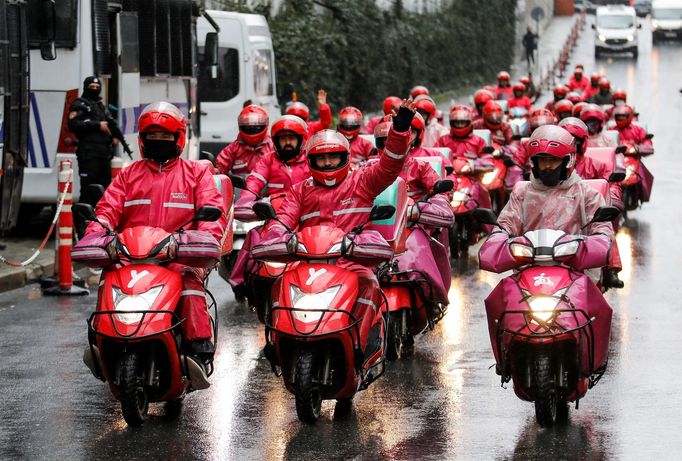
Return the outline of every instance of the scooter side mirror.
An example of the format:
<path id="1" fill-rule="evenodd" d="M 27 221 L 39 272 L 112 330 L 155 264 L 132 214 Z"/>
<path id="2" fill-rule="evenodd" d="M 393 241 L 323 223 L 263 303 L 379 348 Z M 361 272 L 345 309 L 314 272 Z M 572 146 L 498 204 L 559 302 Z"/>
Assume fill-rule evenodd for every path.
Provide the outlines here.
<path id="1" fill-rule="evenodd" d="M 609 176 L 608 181 L 608 182 L 612 183 L 621 182 L 625 179 L 626 174 L 623 172 L 614 172 Z"/>
<path id="2" fill-rule="evenodd" d="M 626 152 L 627 148 L 628 147 L 624 145 L 620 145 L 615 148 L 615 152 L 618 154 L 622 154 Z"/>
<path id="3" fill-rule="evenodd" d="M 80 202 L 73 205 L 73 211 L 85 221 L 97 221 L 96 214 L 91 204 L 85 203 Z"/>
<path id="4" fill-rule="evenodd" d="M 103 197 L 105 190 L 105 188 L 100 184 L 89 184 L 87 187 L 88 194 L 93 198 L 97 200 L 98 201 Z"/>
<path id="5" fill-rule="evenodd" d="M 193 221 L 215 222 L 221 217 L 222 213 L 219 207 L 209 206 L 201 206 L 196 212 L 194 216 Z"/>
<path id="6" fill-rule="evenodd" d="M 270 203 L 260 202 L 260 201 L 253 204 L 253 209 L 256 215 L 260 218 L 267 221 L 276 219 L 276 212 Z"/>
<path id="7" fill-rule="evenodd" d="M 603 206 L 598 209 L 589 223 L 604 222 L 610 222 L 614 220 L 619 216 L 621 212 L 618 208 L 611 206 Z"/>
<path id="8" fill-rule="evenodd" d="M 654 138 L 654 134 L 652 133 L 648 133 L 645 137 L 645 139 L 652 139 Z"/>
<path id="9" fill-rule="evenodd" d="M 243 190 L 247 190 L 246 183 L 244 178 L 240 176 L 232 174 L 227 175 L 231 182 L 233 187 L 239 189 Z"/>
<path id="10" fill-rule="evenodd" d="M 374 221 L 383 220 L 391 218 L 394 214 L 396 210 L 395 206 L 389 205 L 376 205 L 372 207 L 370 212 L 369 221 Z"/>
<path id="11" fill-rule="evenodd" d="M 446 166 L 445 169 L 446 175 L 450 175 L 454 172 L 454 168 L 451 166 Z"/>
<path id="12" fill-rule="evenodd" d="M 439 180 L 435 183 L 432 191 L 431 196 L 448 192 L 452 190 L 454 186 L 454 181 L 447 179 Z"/>
<path id="13" fill-rule="evenodd" d="M 497 217 L 494 212 L 490 209 L 482 208 L 478 208 L 473 210 L 473 214 L 476 220 L 478 220 L 480 223 L 492 225 L 499 226 L 497 219 Z"/>
<path id="14" fill-rule="evenodd" d="M 595 24 L 591 24 L 591 28 L 594 30 L 596 30 L 596 25 Z"/>
<path id="15" fill-rule="evenodd" d="M 200 160 L 209 160 L 214 166 L 215 168 L 216 164 L 216 160 L 215 156 L 211 153 L 207 151 L 201 151 L 199 157 Z"/>

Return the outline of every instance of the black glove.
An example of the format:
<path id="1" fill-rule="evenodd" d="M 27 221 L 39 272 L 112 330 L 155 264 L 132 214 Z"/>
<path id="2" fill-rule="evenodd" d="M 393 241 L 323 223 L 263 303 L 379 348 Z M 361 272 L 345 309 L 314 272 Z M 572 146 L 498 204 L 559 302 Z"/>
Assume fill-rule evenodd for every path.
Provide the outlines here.
<path id="1" fill-rule="evenodd" d="M 405 132 L 409 130 L 411 125 L 412 120 L 414 116 L 415 112 L 405 107 L 400 107 L 396 116 L 393 117 L 393 129 L 397 132 Z"/>

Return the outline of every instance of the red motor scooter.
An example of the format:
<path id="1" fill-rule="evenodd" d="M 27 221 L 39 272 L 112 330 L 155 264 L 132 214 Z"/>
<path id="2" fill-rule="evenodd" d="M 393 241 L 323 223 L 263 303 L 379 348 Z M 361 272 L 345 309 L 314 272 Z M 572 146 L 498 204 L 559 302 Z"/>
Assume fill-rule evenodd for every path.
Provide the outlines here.
<path id="1" fill-rule="evenodd" d="M 643 156 L 633 145 L 625 145 L 617 149 L 620 153 L 624 154 L 625 172 L 625 178 L 621 181 L 622 191 L 622 197 L 624 208 L 624 218 L 627 218 L 627 212 L 637 209 L 643 203 L 649 201 L 653 184 L 654 178 L 650 171 L 646 167 L 642 161 Z"/>
<path id="2" fill-rule="evenodd" d="M 273 289 L 274 302 L 270 318 L 266 323 L 266 346 L 265 353 L 277 375 L 281 375 L 288 390 L 295 395 L 297 413 L 300 420 L 312 424 L 319 418 L 322 399 L 337 399 L 337 410 L 346 411 L 356 393 L 365 388 L 384 373 L 385 323 L 385 306 L 375 306 L 371 300 L 358 298 L 358 275 L 336 264 L 340 258 L 373 266 L 392 257 L 393 250 L 377 230 L 364 230 L 362 225 L 347 234 L 338 228 L 326 226 L 312 226 L 295 233 L 288 231 L 279 238 L 266 241 L 254 247 L 252 253 L 255 258 L 279 261 L 299 261 L 290 265 Z M 369 216 L 372 221 L 390 218 L 396 210 L 391 206 L 374 206 Z M 270 220 L 276 219 L 275 211 L 269 204 L 257 203 L 253 207 L 262 218 Z"/>
<path id="3" fill-rule="evenodd" d="M 568 414 L 568 402 L 578 402 L 601 378 L 606 368 L 612 311 L 600 290 L 583 271 L 592 268 L 601 268 L 607 264 L 611 241 L 601 234 L 591 236 L 571 235 L 550 228 L 526 232 L 524 236 L 511 239 L 504 233 L 493 234 L 482 247 L 479 255 L 481 268 L 496 273 L 517 269 L 514 273 L 501 281 L 485 301 L 490 338 L 496 361 L 496 371 L 501 377 L 502 385 L 512 380 L 516 395 L 521 399 L 534 402 L 537 422 L 546 428 L 558 421 L 566 421 Z M 619 209 L 612 207 L 601 207 L 590 222 L 610 222 L 618 216 Z M 480 209 L 475 212 L 480 221 L 490 224 L 497 224 L 493 211 Z"/>
<path id="4" fill-rule="evenodd" d="M 181 321 L 175 312 L 182 290 L 181 273 L 167 269 L 163 265 L 171 262 L 195 267 L 212 268 L 219 262 L 221 246 L 209 235 L 200 231 L 185 231 L 181 228 L 173 235 L 162 229 L 144 226 L 135 226 L 116 234 L 112 230 L 103 235 L 86 236 L 72 250 L 73 259 L 93 267 L 106 267 L 100 285 L 96 310 L 88 320 L 89 347 L 85 351 L 84 360 L 96 377 L 109 383 L 110 390 L 120 402 L 124 419 L 130 426 L 139 426 L 147 419 L 149 402 L 178 402 L 193 388 L 191 377 L 199 365 L 181 355 L 182 346 Z M 195 214 L 194 221 L 216 221 L 223 212 L 215 207 L 201 207 Z M 87 221 L 97 221 L 94 210 L 88 204 L 77 204 L 73 207 Z M 217 337 L 216 302 L 207 290 L 212 310 L 213 342 Z M 209 364 L 208 375 L 212 374 L 212 364 Z"/>
<path id="5" fill-rule="evenodd" d="M 467 258 L 469 246 L 476 243 L 480 238 L 483 232 L 488 232 L 490 228 L 485 228 L 474 219 L 473 210 L 480 208 L 491 208 L 491 200 L 488 191 L 482 186 L 468 161 L 457 157 L 453 162 L 455 177 L 451 205 L 455 218 L 455 224 L 450 230 L 449 238 L 451 258 Z"/>

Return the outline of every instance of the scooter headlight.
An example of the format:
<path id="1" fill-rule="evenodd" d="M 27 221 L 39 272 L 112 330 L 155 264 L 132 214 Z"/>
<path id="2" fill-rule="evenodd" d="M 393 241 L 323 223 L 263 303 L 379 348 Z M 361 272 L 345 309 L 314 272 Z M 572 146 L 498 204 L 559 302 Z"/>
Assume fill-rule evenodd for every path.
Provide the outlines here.
<path id="1" fill-rule="evenodd" d="M 577 240 L 569 242 L 560 244 L 555 246 L 553 250 L 553 258 L 559 258 L 574 255 L 576 254 L 579 248 L 580 242 Z"/>
<path id="2" fill-rule="evenodd" d="M 458 207 L 460 206 L 467 201 L 468 192 L 468 188 L 463 188 L 463 189 L 455 191 L 452 198 L 451 205 L 453 207 Z"/>
<path id="3" fill-rule="evenodd" d="M 549 322 L 554 315 L 554 311 L 560 302 L 560 298 L 549 296 L 537 295 L 539 296 L 533 296 L 528 299 L 528 303 L 531 309 L 533 317 L 545 323 Z"/>
<path id="4" fill-rule="evenodd" d="M 143 318 L 143 313 L 124 313 L 132 311 L 145 311 L 150 310 L 156 299 L 162 290 L 163 286 L 154 287 L 146 292 L 134 295 L 129 295 L 122 292 L 119 288 L 114 286 L 112 289 L 112 296 L 114 304 L 114 310 L 118 312 L 124 312 L 115 314 L 116 318 L 123 323 L 128 324 L 133 324 L 138 322 Z"/>
<path id="5" fill-rule="evenodd" d="M 510 246 L 510 250 L 514 258 L 523 260 L 528 259 L 532 260 L 534 256 L 533 248 L 529 246 L 518 243 L 512 243 Z"/>
<path id="6" fill-rule="evenodd" d="M 626 168 L 624 181 L 626 181 L 630 180 L 630 179 L 635 172 L 635 168 L 634 165 L 628 165 Z"/>
<path id="7" fill-rule="evenodd" d="M 318 321 L 322 316 L 324 312 L 318 311 L 324 309 L 328 309 L 334 298 L 340 289 L 340 285 L 334 286 L 320 293 L 311 294 L 302 292 L 298 287 L 292 284 L 290 287 L 290 293 L 292 305 L 294 309 L 293 314 L 296 319 L 305 322 Z"/>
<path id="8" fill-rule="evenodd" d="M 483 185 L 489 185 L 493 183 L 493 182 L 496 178 L 498 174 L 498 170 L 496 167 L 493 171 L 487 172 L 482 177 L 481 181 Z"/>

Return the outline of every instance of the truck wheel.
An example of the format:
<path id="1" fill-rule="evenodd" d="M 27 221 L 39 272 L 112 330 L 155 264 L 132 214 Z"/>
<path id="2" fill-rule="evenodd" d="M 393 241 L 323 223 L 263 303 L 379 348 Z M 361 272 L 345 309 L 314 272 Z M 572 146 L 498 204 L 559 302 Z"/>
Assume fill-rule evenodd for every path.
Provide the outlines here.
<path id="1" fill-rule="evenodd" d="M 314 424 L 320 416 L 322 398 L 319 390 L 319 386 L 317 382 L 317 370 L 314 352 L 305 350 L 300 352 L 295 369 L 295 395 L 297 415 L 300 421 L 309 424 Z"/>
<path id="2" fill-rule="evenodd" d="M 144 371 L 144 367 L 137 352 L 132 352 L 121 359 L 120 380 L 120 384 L 119 388 L 121 395 L 120 399 L 122 412 L 124 419 L 128 425 L 135 427 L 141 426 L 147 418 L 149 401 L 146 389 L 144 385 L 145 380 Z"/>

